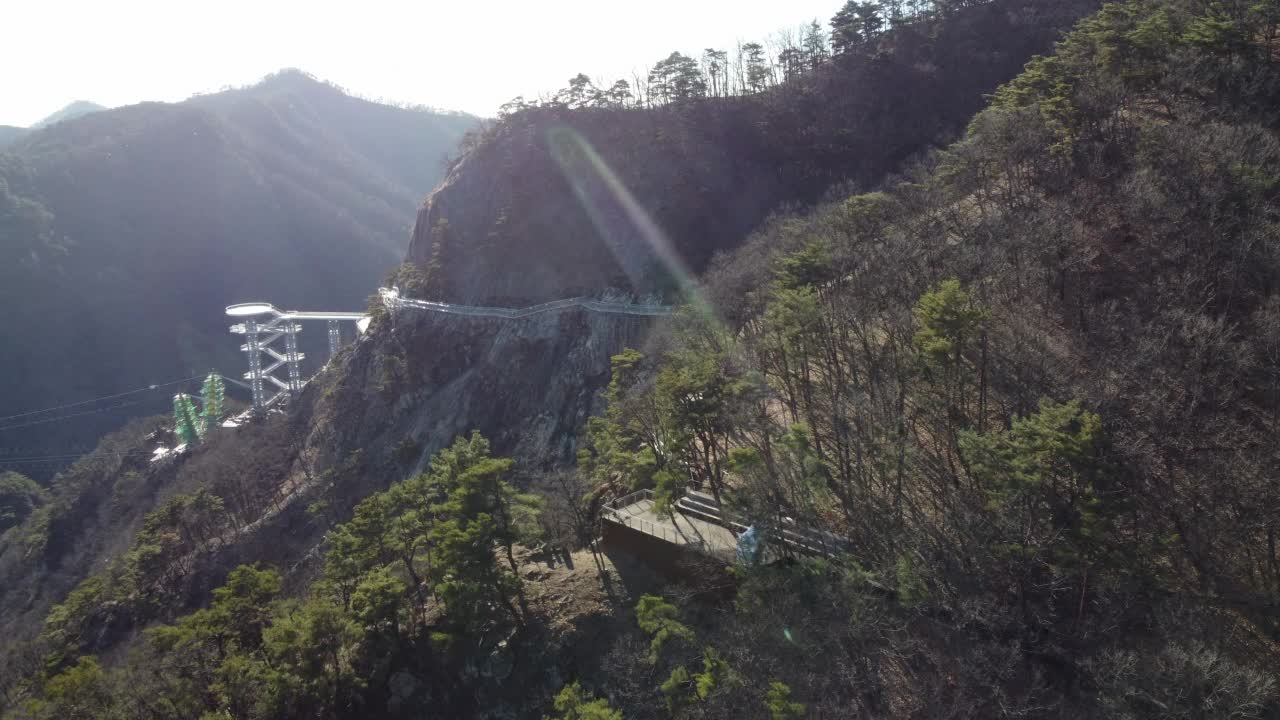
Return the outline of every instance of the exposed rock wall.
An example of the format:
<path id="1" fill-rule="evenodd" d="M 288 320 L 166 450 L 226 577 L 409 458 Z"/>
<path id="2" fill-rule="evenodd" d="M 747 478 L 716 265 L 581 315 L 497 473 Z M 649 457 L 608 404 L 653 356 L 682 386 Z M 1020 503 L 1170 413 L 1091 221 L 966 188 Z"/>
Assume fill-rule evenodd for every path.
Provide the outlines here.
<path id="1" fill-rule="evenodd" d="M 616 287 L 646 293 L 662 288 L 666 277 L 648 229 L 629 214 L 619 188 L 632 198 L 663 239 L 671 241 L 685 262 L 696 269 L 704 265 L 715 251 L 736 245 L 784 195 L 783 178 L 750 150 L 750 115 L 734 109 L 742 103 L 728 101 L 724 106 L 644 111 L 602 110 L 580 113 L 549 110 L 525 113 L 491 130 L 484 143 L 464 157 L 420 209 L 407 257 L 423 268 L 439 268 L 431 284 L 431 297 L 452 302 L 519 306 Z"/>
<path id="2" fill-rule="evenodd" d="M 336 433 L 334 447 L 376 449 L 391 462 L 392 444 L 414 443 L 415 466 L 459 435 L 478 429 L 490 439 L 497 453 L 519 457 L 528 467 L 545 467 L 573 460 L 579 431 L 600 402 L 599 394 L 609 381 L 610 358 L 626 347 L 642 345 L 658 319 L 606 314 L 574 308 L 515 320 L 438 314 L 415 309 L 402 309 L 382 321 L 372 337 L 357 347 L 316 412 L 333 417 L 331 423 L 313 423 L 317 448 L 330 446 L 326 425 Z"/>

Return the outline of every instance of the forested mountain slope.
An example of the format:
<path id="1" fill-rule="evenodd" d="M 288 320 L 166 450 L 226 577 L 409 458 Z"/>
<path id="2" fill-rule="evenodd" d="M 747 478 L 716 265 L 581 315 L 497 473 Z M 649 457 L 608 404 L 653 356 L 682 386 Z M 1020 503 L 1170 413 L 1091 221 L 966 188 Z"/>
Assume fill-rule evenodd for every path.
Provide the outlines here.
<path id="1" fill-rule="evenodd" d="M 1279 5 L 1140 0 L 1110 5 L 1000 91 L 959 142 L 879 193 L 856 195 L 771 223 L 740 251 L 719 261 L 707 280 L 710 314 L 692 317 L 640 365 L 637 355 L 619 359 L 617 401 L 592 431 L 590 471 L 608 487 L 655 486 L 660 502 L 690 478 L 730 496 L 756 527 L 818 526 L 851 539 L 853 563 L 838 569 L 819 564 L 750 574 L 714 658 L 759 687 L 774 674 L 821 716 L 984 717 L 1275 717 L 1280 711 L 1275 665 L 1280 643 L 1280 494 L 1276 431 L 1280 190 L 1274 172 L 1280 151 Z M 741 697 L 698 693 L 706 716 L 729 717 Z M 798 640 L 762 653 L 758 638 L 781 627 Z M 663 672 L 709 657 L 703 649 L 673 653 Z M 600 692 L 613 693 L 616 677 L 599 677 Z"/>
<path id="2" fill-rule="evenodd" d="M 492 440 L 494 452 L 519 456 L 521 484 L 551 487 L 568 499 L 587 491 L 573 476 L 536 480 L 538 473 L 572 463 L 587 416 L 602 410 L 599 392 L 608 383 L 609 355 L 628 345 L 644 345 L 652 322 L 573 311 L 516 322 L 406 315 L 381 318 L 364 342 L 298 400 L 288 421 L 278 418 L 215 439 L 175 465 L 153 466 L 137 459 L 150 453 L 146 425 L 133 428 L 60 476 L 46 497 L 18 496 L 19 502 L 39 509 L 0 540 L 0 623 L 12 642 L 0 672 L 6 694 L 23 698 L 34 687 L 22 679 L 53 656 L 54 666 L 78 653 L 111 654 L 119 644 L 136 645 L 138 629 L 202 604 L 235 564 L 257 562 L 287 569 L 291 592 L 314 576 L 323 538 L 363 498 L 412 472 L 457 435 L 478 427 Z M 984 6 L 933 17 L 882 36 L 888 58 L 898 43 L 925 57 L 949 57 L 996 74 L 958 93 L 974 106 L 986 92 L 1091 5 L 1001 1 L 994 12 Z M 459 195 L 460 176 L 477 184 L 477 207 L 488 203 L 482 171 L 492 172 L 500 201 L 517 175 L 533 186 L 558 182 L 558 170 L 532 161 L 521 170 L 496 168 L 488 159 L 510 150 L 509 133 L 547 116 L 572 118 L 580 114 L 554 108 L 514 115 L 467 153 L 441 197 Z M 500 265 L 476 270 L 474 297 L 520 299 L 493 289 L 529 266 L 529 251 L 542 246 L 553 262 L 568 262 L 556 234 L 561 226 L 598 250 L 600 239 L 581 235 L 582 216 L 569 214 L 560 225 L 545 217 L 527 225 L 529 248 L 507 245 L 511 256 Z M 823 184 L 853 177 L 870 183 L 896 161 L 942 138 L 918 132 L 865 168 L 831 165 L 803 170 L 808 160 L 788 164 L 788 183 L 806 177 L 803 194 L 820 195 Z M 681 249 L 706 259 L 767 214 L 781 184 L 769 179 L 771 191 L 741 204 L 741 212 L 701 240 L 685 227 Z M 686 108 L 583 112 L 594 122 L 666 121 L 685 112 L 701 113 L 715 127 L 718 109 L 737 117 L 741 106 L 772 107 L 760 99 L 715 98 Z M 875 76 L 875 52 L 860 43 L 861 54 L 768 91 L 771 96 L 816 94 L 822 87 L 847 88 L 840 75 Z M 470 706 L 468 686 L 451 683 L 457 662 L 491 649 L 496 635 L 481 633 L 434 671 L 440 686 L 407 688 L 414 697 L 434 696 L 459 708 Z M 552 277 L 527 299 L 599 288 L 616 273 L 608 260 L 592 268 L 575 258 L 570 266 L 588 273 L 584 284 Z M 813 98 L 802 117 L 774 107 L 780 121 L 827 126 L 827 137 L 857 132 L 857 127 Z M 685 219 L 699 213 L 679 182 L 663 192 L 660 172 L 643 192 L 656 216 L 675 206 Z M 821 149 L 807 141 L 752 131 L 742 142 L 769 141 L 772 150 L 724 147 L 714 152 L 785 158 L 783 142 L 816 154 Z M 617 173 L 634 176 L 629 163 L 652 169 L 645 145 L 622 133 L 616 141 L 632 144 L 625 156 L 604 146 Z M 858 121 L 888 127 L 903 109 L 886 102 L 882 118 L 871 97 L 856 95 L 866 106 Z M 913 121 L 944 135 L 962 122 L 963 110 L 952 107 L 945 124 L 930 115 Z M 539 675 L 506 697 L 543 694 L 558 685 Z M 10 217 L 38 225 L 43 219 L 37 208 L 15 201 Z M 400 273 L 415 294 L 428 291 L 418 270 Z M 978 27 L 1003 31 L 993 53 Z M 55 602 L 65 603 L 44 628 L 37 622 Z M 402 673 L 421 678 L 425 668 L 408 659 Z M 492 245 L 467 250 L 495 263 Z M 447 276 L 464 280 L 460 268 L 453 253 Z M 373 680 L 372 697 L 385 693 L 385 678 Z M 563 195 L 545 210 L 569 212 Z M 567 526 L 559 519 L 546 521 L 560 535 Z M 888 66 L 904 73 L 905 55 Z M 865 136 L 857 147 L 876 148 Z M 953 90 L 936 81 L 940 95 Z M 423 267 L 431 286 L 432 264 Z"/>
<path id="3" fill-rule="evenodd" d="M 808 71 L 785 70 L 785 82 L 727 98 L 707 91 L 719 75 L 681 79 L 703 93 L 662 103 L 651 98 L 614 101 L 603 95 L 585 108 L 574 88 L 560 94 L 566 99 L 517 110 L 479 136 L 420 211 L 408 258 L 431 273 L 425 291 L 435 298 L 461 302 L 521 305 L 610 288 L 644 294 L 669 290 L 673 281 L 653 243 L 659 234 L 695 272 L 704 268 L 715 252 L 735 246 L 770 213 L 789 203 L 812 204 L 837 183 L 871 186 L 910 157 L 953 136 L 982 104 L 982 95 L 1013 76 L 1031 54 L 1046 51 L 1065 29 L 1099 4 L 1091 1 L 999 0 L 960 6 L 943 21 L 929 15 L 851 44 L 830 58 L 816 52 Z M 640 206 L 656 228 L 635 221 L 627 202 Z"/>
<path id="4" fill-rule="evenodd" d="M 87 459 L 27 522 L 0 538 L 0 571 L 18 573 L 53 558 L 95 571 L 46 616 L 40 639 L 13 652 L 0 688 L 15 717 L 350 717 L 491 716 L 579 718 L 1022 717 L 1275 718 L 1280 504 L 1275 479 L 1277 195 L 1278 5 L 1139 0 L 1107 6 L 991 98 L 960 140 L 867 194 L 843 195 L 771 219 L 738 250 L 718 256 L 686 309 L 657 334 L 577 313 L 510 326 L 456 316 L 379 315 L 365 341 L 350 349 L 283 414 L 216 439 L 166 468 L 117 473 L 105 455 Z M 722 574 L 705 565 L 687 570 L 691 583 L 657 582 L 617 553 L 557 552 L 596 535 L 599 502 L 645 487 L 667 502 L 690 481 L 716 493 L 762 533 L 806 525 L 848 538 L 847 552 L 830 559 L 791 557 Z M 114 493 L 158 502 L 129 540 L 87 562 L 64 551 L 80 497 L 95 508 Z M 572 429 L 601 381 L 604 349 L 633 339 L 640 350 L 615 355 L 603 413 L 589 424 L 576 471 L 534 477 L 538 464 L 572 448 Z M 401 279 L 441 292 L 445 254 Z M 448 439 L 470 422 L 495 439 Z"/>
<path id="5" fill-rule="evenodd" d="M 237 375 L 243 362 L 220 309 L 248 298 L 323 309 L 356 309 L 403 253 L 416 204 L 441 176 L 444 158 L 478 121 L 472 117 L 390 107 L 354 98 L 296 71 L 285 71 L 249 88 L 198 97 L 178 104 L 149 103 L 79 116 L 26 134 L 0 154 L 0 300 L 11 314 L 0 333 L 0 414 L 4 416 L 208 372 L 210 368 Z M 25 456 L 72 452 L 132 415 L 165 409 L 163 392 L 151 404 L 27 429 L 3 430 L 0 446 Z"/>

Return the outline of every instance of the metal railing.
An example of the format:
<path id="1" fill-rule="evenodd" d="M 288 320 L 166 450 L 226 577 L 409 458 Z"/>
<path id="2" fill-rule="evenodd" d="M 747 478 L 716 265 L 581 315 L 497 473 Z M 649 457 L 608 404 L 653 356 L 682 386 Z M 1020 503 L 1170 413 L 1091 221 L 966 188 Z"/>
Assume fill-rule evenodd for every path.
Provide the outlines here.
<path id="1" fill-rule="evenodd" d="M 769 541 L 803 554 L 817 555 L 830 559 L 835 557 L 848 548 L 849 542 L 829 532 L 784 522 L 780 524 L 756 524 Z M 713 505 L 695 497 L 683 496 L 677 503 L 678 509 L 682 512 L 725 527 L 739 535 L 747 530 L 746 518 L 732 513 L 717 505 Z"/>
<path id="2" fill-rule="evenodd" d="M 641 500 L 653 500 L 654 494 L 652 489 L 642 489 L 608 502 L 604 507 L 615 511 L 638 504 Z"/>
<path id="3" fill-rule="evenodd" d="M 633 516 L 624 514 L 615 510 L 608 519 L 619 524 L 661 539 L 672 544 L 683 545 L 680 537 L 674 529 Z"/>
<path id="4" fill-rule="evenodd" d="M 605 504 L 602 519 L 621 525 L 661 539 L 666 542 L 693 550 L 702 554 L 722 560 L 732 561 L 736 548 L 721 547 L 710 544 L 703 540 L 692 538 L 675 528 L 665 524 L 652 522 L 627 511 L 645 500 L 653 501 L 654 493 L 649 489 L 643 489 L 618 498 Z"/>
<path id="5" fill-rule="evenodd" d="M 734 549 L 713 546 L 701 540 L 691 538 L 672 527 L 643 519 L 628 511 L 647 499 L 653 501 L 653 490 L 643 489 L 605 503 L 603 518 L 674 544 L 685 546 L 707 555 L 721 558 L 734 556 Z M 848 548 L 848 541 L 829 532 L 793 525 L 789 527 L 784 523 L 780 526 L 770 525 L 760 527 L 769 541 L 803 554 L 834 558 Z M 724 527 L 737 536 L 748 530 L 748 525 L 739 521 L 745 519 L 733 515 L 719 507 L 712 507 L 681 497 L 676 508 L 683 514 L 699 518 L 706 522 Z"/>
<path id="6" fill-rule="evenodd" d="M 552 301 L 522 308 L 461 305 L 401 297 L 397 288 L 381 288 L 379 292 L 384 303 L 391 308 L 408 307 L 450 314 L 515 319 L 573 307 L 579 307 L 595 312 L 644 316 L 668 316 L 674 309 L 670 306 L 622 303 L 595 299 L 588 297 L 578 297 Z"/>

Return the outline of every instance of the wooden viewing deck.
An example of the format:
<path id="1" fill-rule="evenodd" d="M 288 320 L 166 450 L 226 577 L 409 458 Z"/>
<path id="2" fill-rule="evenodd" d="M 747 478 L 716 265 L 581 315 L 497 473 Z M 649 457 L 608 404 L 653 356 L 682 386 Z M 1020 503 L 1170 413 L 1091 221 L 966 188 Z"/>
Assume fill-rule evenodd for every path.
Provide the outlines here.
<path id="1" fill-rule="evenodd" d="M 642 490 L 619 499 L 606 506 L 603 519 L 638 531 L 662 540 L 729 563 L 733 562 L 737 547 L 737 536 L 731 529 L 702 518 L 691 516 L 679 511 L 673 513 L 673 517 L 660 516 L 655 510 L 652 490 Z"/>
<path id="2" fill-rule="evenodd" d="M 671 516 L 656 513 L 652 490 L 641 490 L 606 504 L 603 516 L 605 522 L 631 529 L 673 545 L 728 563 L 735 562 L 739 536 L 749 528 L 723 511 L 711 496 L 692 489 L 678 500 Z M 793 523 L 766 530 L 763 560 L 767 561 L 789 554 L 797 554 L 833 558 L 849 546 L 846 540 L 828 532 L 800 527 Z"/>

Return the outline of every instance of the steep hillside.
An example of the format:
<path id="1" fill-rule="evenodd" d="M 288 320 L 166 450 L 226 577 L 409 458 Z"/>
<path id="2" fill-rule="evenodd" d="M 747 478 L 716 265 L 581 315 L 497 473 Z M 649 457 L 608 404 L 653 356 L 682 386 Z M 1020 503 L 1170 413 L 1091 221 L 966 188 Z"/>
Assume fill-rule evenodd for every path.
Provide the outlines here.
<path id="1" fill-rule="evenodd" d="M 283 569 L 287 588 L 296 592 L 320 572 L 321 542 L 361 499 L 424 467 L 426 458 L 472 428 L 491 438 L 495 454 L 517 456 L 517 483 L 530 488 L 537 474 L 573 460 L 586 419 L 601 409 L 600 392 L 609 381 L 610 356 L 628 346 L 645 346 L 653 321 L 572 311 L 516 322 L 406 314 L 379 319 L 369 335 L 294 403 L 291 414 L 219 437 L 172 468 L 166 466 L 69 473 L 54 484 L 49 501 L 0 541 L 0 618 L 7 633 L 35 644 L 15 644 L 6 689 L 21 696 L 32 688 L 19 681 L 44 660 L 69 660 L 82 651 L 111 655 L 121 644 L 137 646 L 136 630 L 204 603 L 235 564 L 259 562 Z M 597 149 L 646 211 L 658 219 L 693 266 L 705 266 L 714 252 L 734 245 L 780 203 L 820 197 L 830 184 L 846 180 L 872 184 L 897 163 L 956 129 L 985 93 L 1093 3 L 1001 2 L 893 34 L 880 56 L 848 58 L 762 97 L 712 101 L 654 110 L 572 112 L 544 109 L 509 117 L 468 152 L 421 212 L 410 257 L 424 262 L 425 292 L 458 300 L 528 302 L 614 286 L 643 291 L 662 289 L 664 280 L 638 248 L 633 217 L 618 217 L 616 203 L 593 217 L 578 203 L 543 134 L 563 120 Z M 33 174 L 14 171 L 13 219 L 50 238 L 37 253 L 56 247 L 51 220 L 32 203 Z M 452 682 L 454 667 L 425 689 L 454 696 L 469 686 Z M 477 632 L 462 653 L 492 650 L 496 635 Z M 585 198 L 608 201 L 597 176 L 583 175 Z M 147 489 L 119 506 L 109 505 L 120 484 Z M 374 156 L 376 136 L 349 136 L 346 143 Z M 533 692 L 544 699 L 556 683 L 550 665 Z M 624 239 L 619 264 L 599 238 Z M 569 168 L 582 171 L 580 147 L 569 146 Z M 42 628 L 32 622 L 56 602 L 63 603 Z M 587 489 L 570 484 L 563 493 L 573 505 Z M 381 675 L 369 693 L 378 698 L 389 680 Z M 277 92 L 268 85 L 234 97 Z M 218 97 L 189 102 L 192 113 Z M 218 499 L 195 502 L 201 488 Z M 892 138 L 876 138 L 889 125 L 897 128 Z M 424 237 L 441 248 L 425 255 Z"/>
<path id="2" fill-rule="evenodd" d="M 357 99 L 292 70 L 251 87 L 169 104 L 150 103 L 80 116 L 23 136 L 0 159 L 0 299 L 15 315 L 0 332 L 0 416 L 196 375 L 213 367 L 235 375 L 242 364 L 220 309 L 233 302 L 262 298 L 289 307 L 359 309 L 387 271 L 400 261 L 417 202 L 440 178 L 443 158 L 478 121 L 472 117 L 393 108 Z M 23 455 L 64 454 L 135 414 L 164 409 L 162 392 L 147 405 L 26 429 L 5 430 L 0 445 Z M 310 338 L 311 347 L 323 346 L 323 338 Z"/>
<path id="3" fill-rule="evenodd" d="M 733 247 L 768 215 L 788 203 L 811 204 L 839 182 L 871 187 L 906 159 L 953 136 L 981 105 L 983 94 L 1014 75 L 1032 54 L 1046 51 L 1063 31 L 1098 4 L 1090 1 L 999 0 L 961 9 L 943 19 L 918 21 L 884 34 L 874 44 L 838 56 L 815 70 L 756 95 L 684 101 L 657 108 L 569 110 L 555 106 L 522 110 L 492 126 L 461 159 L 419 212 L 409 259 L 432 270 L 428 293 L 455 301 L 525 304 L 612 287 L 644 294 L 671 289 L 671 277 L 653 242 L 661 234 L 694 271 L 702 270 L 715 252 Z M 632 201 L 656 224 L 656 232 L 638 220 L 627 204 Z"/>
<path id="4" fill-rule="evenodd" d="M 1276 449 L 1280 191 L 1269 169 L 1280 163 L 1280 5 L 1138 0 L 1110 5 L 1078 26 L 1051 56 L 1035 59 L 972 120 L 962 139 L 868 192 L 776 214 L 737 250 L 712 261 L 697 296 L 670 323 L 586 314 L 578 310 L 510 322 L 405 311 L 377 315 L 370 333 L 313 382 L 287 412 L 215 437 L 169 467 L 141 467 L 122 492 L 159 485 L 152 513 L 114 519 L 101 505 L 127 473 L 69 475 L 29 519 L 0 538 L 0 596 L 10 637 L 32 638 L 34 617 L 75 582 L 30 645 L 15 643 L 0 689 L 16 717 L 1267 718 L 1280 716 Z M 597 547 L 599 502 L 635 489 L 653 490 L 656 518 L 690 483 L 725 497 L 725 506 L 754 528 L 769 550 L 728 572 L 705 561 L 676 567 L 689 582 L 657 577 L 616 547 Z M 607 271 L 584 261 L 577 276 L 534 267 L 533 252 L 506 245 L 510 266 L 478 280 L 461 276 L 447 227 L 429 216 L 433 249 L 398 279 L 429 293 L 524 298 L 523 270 L 550 284 Z M 137 523 L 126 552 L 75 540 L 77 497 L 96 521 Z M 782 533 L 819 528 L 842 540 L 833 557 L 773 541 Z M 535 476 L 577 451 L 578 471 Z M 570 147 L 571 169 L 595 162 Z"/>
<path id="5" fill-rule="evenodd" d="M 481 319 L 410 311 L 380 317 L 371 335 L 342 353 L 341 361 L 308 386 L 287 417 L 275 416 L 238 430 L 218 433 L 188 456 L 151 464 L 150 450 L 170 436 L 146 439 L 163 421 L 137 421 L 57 477 L 48 498 L 27 522 L 0 537 L 0 632 L 11 640 L 0 660 L 0 684 L 6 689 L 49 652 L 70 643 L 90 652 L 108 651 L 148 623 L 171 618 L 203 600 L 236 564 L 256 562 L 295 569 L 286 579 L 297 588 L 318 570 L 311 561 L 328 531 L 362 499 L 425 466 L 428 456 L 475 428 L 493 440 L 494 451 L 522 458 L 517 470 L 526 479 L 573 460 L 582 423 L 601 409 L 599 391 L 608 383 L 611 353 L 644 342 L 653 320 L 573 309 L 520 320 Z M 71 616 L 55 622 L 59 639 L 52 643 L 41 619 L 79 585 Z M 178 516 L 200 525 L 204 543 L 187 534 L 165 535 Z M 215 506 L 197 507 L 182 504 L 201 491 L 219 498 Z M 164 535 L 148 541 L 138 534 L 148 526 Z M 159 557 L 138 556 L 154 541 Z M 168 569 L 181 558 L 183 572 Z"/>
<path id="6" fill-rule="evenodd" d="M 1280 501 L 1276 447 L 1280 189 L 1272 169 L 1280 156 L 1280 69 L 1275 53 L 1280 5 L 1143 0 L 1109 5 L 1001 90 L 960 141 L 880 192 L 847 197 L 774 221 L 708 275 L 709 314 L 673 333 L 672 347 L 643 363 L 633 355 L 608 417 L 591 432 L 589 468 L 598 482 L 652 486 L 659 503 L 682 490 L 685 478 L 733 497 L 745 523 L 761 528 L 822 527 L 851 541 L 847 561 L 749 572 L 714 648 L 671 653 L 656 675 L 676 679 L 681 664 L 727 667 L 758 689 L 777 678 L 817 717 L 1276 717 L 1280 711 L 1275 665 L 1280 652 Z M 691 717 L 734 717 L 743 698 L 727 678 L 717 694 L 683 686 Z M 594 685 L 610 698 L 628 686 L 615 675 Z M 756 709 L 778 700 L 758 691 Z"/>

